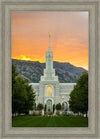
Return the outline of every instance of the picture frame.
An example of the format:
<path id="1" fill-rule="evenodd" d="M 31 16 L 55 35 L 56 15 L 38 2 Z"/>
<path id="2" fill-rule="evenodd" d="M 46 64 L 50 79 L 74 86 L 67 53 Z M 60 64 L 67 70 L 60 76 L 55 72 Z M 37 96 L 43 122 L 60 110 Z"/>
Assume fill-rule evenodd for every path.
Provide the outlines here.
<path id="1" fill-rule="evenodd" d="M 99 24 L 100 22 L 100 1 L 98 0 L 1 0 L 0 3 L 0 19 L 1 17 L 0 26 L 0 31 L 1 35 L 0 40 L 0 78 L 1 76 L 0 85 L 0 109 L 1 107 L 0 116 L 0 135 L 1 139 L 8 138 L 28 138 L 26 139 L 33 138 L 69 138 L 67 137 L 74 138 L 91 138 L 91 137 L 99 139 L 100 135 L 98 131 L 100 130 L 100 112 L 99 110 L 100 106 L 99 102 L 100 98 L 100 89 L 99 84 L 100 78 L 100 64 L 99 60 L 100 58 L 99 53 L 100 47 L 99 49 L 100 43 L 100 36 L 99 32 L 100 28 Z M 12 122 L 11 113 L 11 93 L 12 87 L 11 66 L 12 65 L 11 58 L 11 13 L 14 11 L 88 11 L 89 13 L 89 49 L 88 47 L 89 53 L 89 87 L 88 85 L 89 91 L 89 102 L 88 106 L 89 106 L 88 118 L 89 124 L 88 122 L 88 127 L 83 128 L 77 127 L 73 128 L 65 127 L 58 127 L 60 128 L 54 127 L 45 127 L 41 127 L 35 128 L 37 127 L 27 128 L 19 128 L 11 127 L 11 120 Z"/>

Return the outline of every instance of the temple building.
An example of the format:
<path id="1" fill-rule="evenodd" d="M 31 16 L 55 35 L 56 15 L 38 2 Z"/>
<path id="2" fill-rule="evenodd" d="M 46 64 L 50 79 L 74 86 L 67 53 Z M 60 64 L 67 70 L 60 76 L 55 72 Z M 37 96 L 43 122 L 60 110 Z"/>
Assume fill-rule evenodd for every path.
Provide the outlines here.
<path id="1" fill-rule="evenodd" d="M 69 102 L 68 104 L 69 99 L 69 95 L 73 89 L 75 84 L 77 83 L 60 83 L 59 80 L 58 76 L 55 75 L 55 69 L 53 67 L 53 53 L 50 47 L 50 37 L 51 37 L 49 33 L 49 47 L 47 52 L 46 53 L 46 68 L 44 70 L 44 74 L 45 75 L 41 76 L 40 81 L 39 83 L 30 83 L 30 86 L 31 84 L 33 88 L 36 93 L 36 105 L 38 105 L 38 103 L 42 103 L 46 109 L 46 111 L 53 111 L 53 106 L 59 103 L 61 103 L 62 106 L 64 110 L 69 110 Z"/>

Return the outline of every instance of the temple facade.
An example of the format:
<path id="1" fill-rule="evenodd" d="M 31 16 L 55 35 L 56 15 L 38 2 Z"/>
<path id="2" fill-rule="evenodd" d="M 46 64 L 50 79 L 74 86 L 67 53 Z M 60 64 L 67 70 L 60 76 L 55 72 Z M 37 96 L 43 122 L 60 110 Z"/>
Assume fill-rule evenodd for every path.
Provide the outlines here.
<path id="1" fill-rule="evenodd" d="M 73 89 L 75 84 L 77 83 L 60 83 L 59 80 L 58 76 L 55 75 L 55 69 L 53 67 L 53 52 L 51 51 L 50 44 L 50 34 L 49 37 L 49 47 L 47 52 L 46 53 L 46 68 L 44 70 L 44 74 L 45 75 L 41 76 L 40 81 L 39 83 L 30 83 L 30 86 L 31 84 L 33 88 L 36 93 L 36 105 L 38 105 L 38 103 L 42 103 L 43 104 L 45 109 L 47 110 L 45 111 L 53 111 L 53 106 L 59 103 L 61 103 L 63 109 L 65 110 L 69 110 L 69 104 L 68 102 L 70 97 L 69 96 L 69 95 Z"/>

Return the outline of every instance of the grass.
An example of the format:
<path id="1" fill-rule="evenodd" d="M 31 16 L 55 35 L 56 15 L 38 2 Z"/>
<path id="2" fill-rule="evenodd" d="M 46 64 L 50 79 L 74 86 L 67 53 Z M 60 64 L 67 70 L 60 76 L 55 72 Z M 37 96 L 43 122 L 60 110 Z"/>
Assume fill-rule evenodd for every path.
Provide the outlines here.
<path id="1" fill-rule="evenodd" d="M 88 127 L 88 119 L 83 117 L 75 116 L 48 116 L 50 117 L 46 116 L 20 116 L 12 118 L 12 127 Z"/>

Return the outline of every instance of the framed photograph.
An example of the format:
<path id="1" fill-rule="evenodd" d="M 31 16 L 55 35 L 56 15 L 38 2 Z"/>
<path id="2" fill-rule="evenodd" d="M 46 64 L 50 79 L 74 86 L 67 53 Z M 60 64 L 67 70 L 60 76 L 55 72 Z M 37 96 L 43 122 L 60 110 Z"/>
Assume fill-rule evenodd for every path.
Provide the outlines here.
<path id="1" fill-rule="evenodd" d="M 100 1 L 90 0 L 86 1 L 78 0 L 73 1 L 65 0 L 64 1 L 58 0 L 49 1 L 33 0 L 17 0 L 5 0 L 1 1 L 0 10 L 1 23 L 0 24 L 1 38 L 0 44 L 1 68 L 0 72 L 1 80 L 0 86 L 1 90 L 0 96 L 1 100 L 1 109 L 0 118 L 1 124 L 0 128 L 1 130 L 0 134 L 1 138 L 24 138 L 65 138 L 69 137 L 73 139 L 73 135 L 76 138 L 100 138 L 99 133 L 100 125 L 98 108 L 99 108 L 99 58 L 99 11 Z"/>
<path id="2" fill-rule="evenodd" d="M 88 127 L 88 64 L 88 12 L 54 12 L 40 12 L 18 12 L 14 11 L 16 12 L 12 12 L 12 17 L 11 21 L 12 25 L 11 29 L 12 31 L 12 79 L 12 127 L 67 127 Z M 46 33 L 50 30 L 52 30 L 52 35 L 51 32 Z M 26 120 L 22 120 L 23 117 Z"/>

